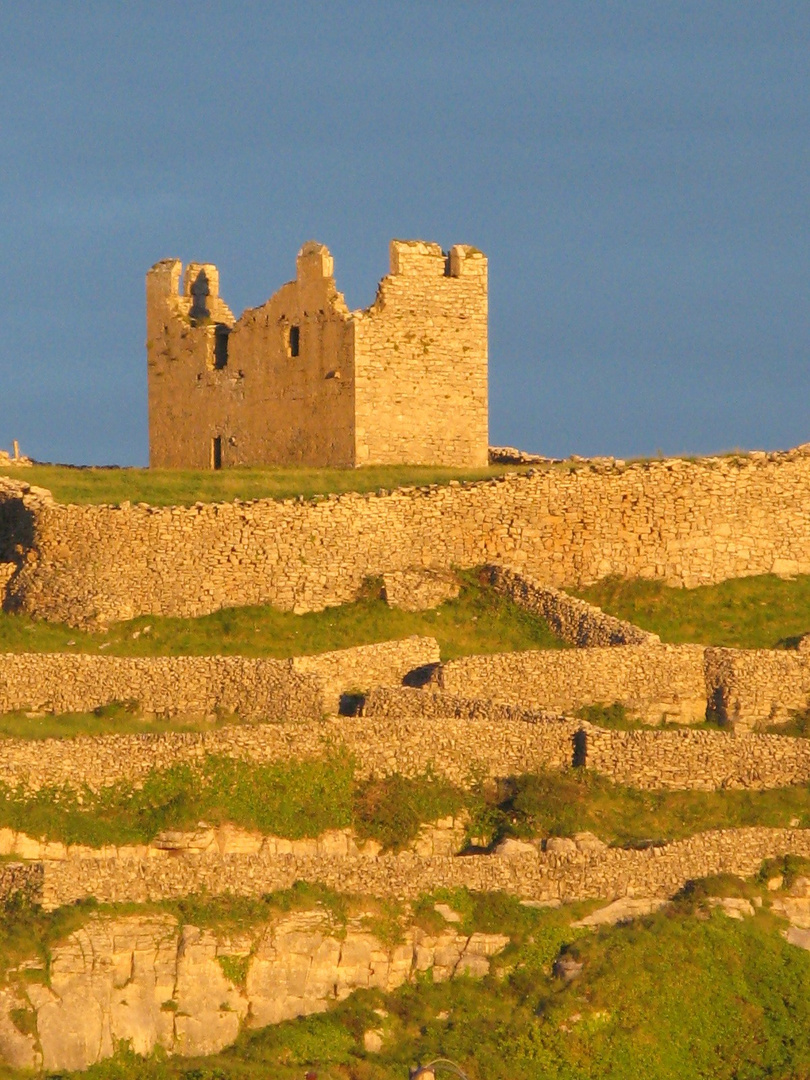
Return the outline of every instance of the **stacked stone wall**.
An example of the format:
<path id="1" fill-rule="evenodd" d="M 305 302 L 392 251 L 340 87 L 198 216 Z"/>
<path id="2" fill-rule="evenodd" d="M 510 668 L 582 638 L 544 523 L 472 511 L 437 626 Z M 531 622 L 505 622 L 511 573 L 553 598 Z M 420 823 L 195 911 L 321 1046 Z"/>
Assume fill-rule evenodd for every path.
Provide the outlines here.
<path id="1" fill-rule="evenodd" d="M 810 656 L 806 651 L 783 650 L 748 650 L 717 648 L 708 648 L 706 652 L 707 691 L 710 700 L 720 715 L 741 730 L 749 730 L 764 723 L 778 723 L 786 721 L 793 712 L 805 709 L 810 703 Z"/>
<path id="2" fill-rule="evenodd" d="M 733 458 L 556 467 L 490 481 L 329 498 L 156 508 L 144 506 L 61 506 L 17 481 L 4 485 L 0 529 L 21 536 L 20 569 L 10 583 L 7 604 L 46 618 L 80 624 L 151 614 L 195 616 L 236 604 L 270 604 L 287 610 L 311 611 L 353 600 L 368 576 L 423 566 L 446 569 L 498 562 L 553 587 L 577 587 L 610 575 L 661 579 L 672 585 L 693 586 L 751 574 L 810 572 L 810 457 L 803 449 L 787 453 Z"/>
<path id="3" fill-rule="evenodd" d="M 633 851 L 596 844 L 586 849 L 568 841 L 512 856 L 488 855 L 418 857 L 410 852 L 370 856 L 303 856 L 268 854 L 183 856 L 171 859 L 142 859 L 88 858 L 30 864 L 42 867 L 41 901 L 48 910 L 94 896 L 101 903 L 145 902 L 174 899 L 199 893 L 257 896 L 291 887 L 297 881 L 318 883 L 339 891 L 383 898 L 412 899 L 440 888 L 466 888 L 476 891 L 503 891 L 522 898 L 551 902 L 601 898 L 609 900 L 628 895 L 672 896 L 691 880 L 722 873 L 749 876 L 756 872 L 765 859 L 791 854 L 810 858 L 810 830 L 755 828 L 710 831 L 661 846 Z"/>
<path id="4" fill-rule="evenodd" d="M 465 788 L 483 779 L 498 780 L 528 772 L 584 766 L 612 780 L 635 788 L 716 790 L 736 788 L 767 789 L 810 782 L 810 739 L 702 730 L 608 730 L 546 712 L 408 688 L 379 688 L 368 695 L 360 717 L 305 718 L 287 723 L 237 725 L 204 731 L 37 740 L 0 739 L 0 784 L 33 792 L 48 786 L 85 786 L 96 791 L 117 783 L 140 784 L 149 773 L 179 764 L 196 764 L 210 754 L 263 763 L 322 758 L 343 751 L 353 756 L 358 779 L 395 774 L 417 776 L 429 770 Z"/>
<path id="5" fill-rule="evenodd" d="M 311 656 L 283 660 L 235 656 L 129 657 L 65 653 L 51 654 L 24 653 L 0 655 L 0 712 L 27 710 L 56 713 L 87 712 L 114 702 L 135 703 L 141 712 L 169 716 L 207 716 L 218 713 L 237 714 L 244 719 L 313 719 L 327 710 L 336 711 L 342 694 L 359 688 L 364 690 L 384 680 L 400 681 L 410 671 L 439 661 L 439 647 L 433 638 L 413 637 Z"/>
<path id="6" fill-rule="evenodd" d="M 0 709 L 4 712 L 27 710 L 57 713 L 87 712 L 114 702 L 134 703 L 143 713 L 170 716 L 182 715 L 203 717 L 218 713 L 239 713 L 244 719 L 310 717 L 319 715 L 325 706 L 320 682 L 314 675 L 297 674 L 291 661 L 222 656 L 210 657 L 123 657 L 82 654 L 4 654 L 0 659 Z"/>
<path id="7" fill-rule="evenodd" d="M 313 655 L 296 657 L 292 661 L 293 670 L 300 675 L 315 675 L 323 689 L 326 711 L 338 712 L 344 694 L 365 693 L 375 686 L 400 683 L 410 673 L 439 664 L 440 650 L 437 641 L 431 637 L 412 636 L 407 638 Z"/>
<path id="8" fill-rule="evenodd" d="M 686 790 L 770 789 L 810 783 L 810 740 L 773 735 L 742 734 L 703 730 L 644 731 L 614 731 L 583 724 L 580 742 L 581 764 L 617 783 L 636 788 Z"/>
<path id="9" fill-rule="evenodd" d="M 574 735 L 580 726 L 577 721 L 542 716 L 527 720 L 495 707 L 492 720 L 486 707 L 458 705 L 419 712 L 417 708 L 389 711 L 383 704 L 373 716 L 306 719 L 285 724 L 237 725 L 209 731 L 36 740 L 0 739 L 0 783 L 33 792 L 49 785 L 85 785 L 95 791 L 119 782 L 138 783 L 151 771 L 180 763 L 197 763 L 206 755 L 222 755 L 260 763 L 321 758 L 343 750 L 353 756 L 358 779 L 399 773 L 413 778 L 429 769 L 463 787 L 480 778 L 496 779 L 522 772 L 568 767 L 572 760 Z M 413 689 L 409 693 L 428 702 L 432 696 Z"/>
<path id="10" fill-rule="evenodd" d="M 649 644 L 560 651 L 555 650 L 533 651 L 464 657 L 442 664 L 431 677 L 434 685 L 448 693 L 514 703 L 525 707 L 574 710 L 599 703 L 622 703 L 631 715 L 653 724 L 668 720 L 693 724 L 705 720 L 707 699 L 704 671 L 704 650 L 702 646 Z"/>
<path id="11" fill-rule="evenodd" d="M 519 606 L 547 621 L 553 631 L 566 642 L 580 648 L 661 643 L 658 635 L 645 631 L 629 622 L 609 615 L 596 606 L 549 586 L 545 586 L 528 576 L 503 567 L 492 566 L 486 568 L 488 579 L 495 590 L 506 596 Z"/>

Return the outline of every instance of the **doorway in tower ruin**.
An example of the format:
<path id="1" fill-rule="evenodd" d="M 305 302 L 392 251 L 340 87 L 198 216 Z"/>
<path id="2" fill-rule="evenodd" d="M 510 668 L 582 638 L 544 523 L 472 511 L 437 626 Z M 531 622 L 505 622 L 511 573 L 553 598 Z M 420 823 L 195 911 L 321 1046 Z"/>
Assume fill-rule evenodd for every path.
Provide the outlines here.
<path id="1" fill-rule="evenodd" d="M 212 439 L 211 450 L 211 469 L 218 470 L 222 468 L 222 440 L 221 436 L 217 436 Z"/>

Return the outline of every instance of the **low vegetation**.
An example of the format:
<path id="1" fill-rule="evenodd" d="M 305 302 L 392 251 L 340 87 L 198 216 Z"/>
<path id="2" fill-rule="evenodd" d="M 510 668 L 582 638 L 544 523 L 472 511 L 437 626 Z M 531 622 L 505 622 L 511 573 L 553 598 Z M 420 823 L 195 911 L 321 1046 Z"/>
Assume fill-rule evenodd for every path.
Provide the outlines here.
<path id="1" fill-rule="evenodd" d="M 310 1071 L 321 1080 L 403 1080 L 414 1065 L 445 1057 L 458 1063 L 471 1080 L 638 1080 L 760 1080 L 810 1077 L 810 954 L 787 944 L 779 932 L 783 924 L 764 909 L 740 922 L 707 908 L 703 899 L 714 887 L 708 882 L 657 915 L 589 933 L 571 926 L 577 910 L 536 911 L 500 895 L 478 898 L 458 893 L 442 897 L 464 914 L 463 930 L 495 928 L 512 936 L 513 943 L 496 963 L 496 973 L 480 981 L 462 978 L 435 985 L 427 978 L 386 995 L 374 990 L 357 992 L 328 1012 L 242 1034 L 232 1048 L 207 1059 L 166 1058 L 158 1053 L 146 1061 L 127 1050 L 75 1077 L 90 1080 L 252 1080 L 272 1076 L 278 1080 L 298 1080 Z M 553 962 L 562 951 L 583 967 L 568 981 L 553 974 Z M 368 1029 L 382 1032 L 382 1049 L 375 1054 L 364 1050 L 363 1035 Z M 438 896 L 426 898 L 418 908 L 428 913 Z M 722 893 L 735 883 L 716 882 Z"/>
<path id="2" fill-rule="evenodd" d="M 354 603 L 300 615 L 267 606 L 224 609 L 204 617 L 184 619 L 146 616 L 113 625 L 107 633 L 84 633 L 66 626 L 0 612 L 0 652 L 104 652 L 108 655 L 144 656 L 167 655 L 235 655 L 281 657 L 312 654 L 419 634 L 434 636 L 439 642 L 443 660 L 470 654 L 514 650 L 569 647 L 549 629 L 548 623 L 481 583 L 475 570 L 460 574 L 463 584 L 460 596 L 426 612 L 409 612 L 388 606 L 381 596 L 381 581 L 369 581 L 362 597 Z"/>
<path id="3" fill-rule="evenodd" d="M 197 502 L 223 502 L 263 498 L 280 499 L 301 497 L 308 498 L 334 493 L 387 491 L 399 487 L 446 484 L 453 480 L 474 481 L 525 470 L 515 466 L 491 466 L 479 469 L 461 469 L 437 466 L 371 466 L 356 468 L 255 467 L 220 470 L 179 470 L 169 469 L 81 467 L 50 465 L 36 465 L 29 468 L 9 468 L 3 474 L 49 490 L 58 502 L 80 504 L 119 504 L 125 501 L 155 505 L 192 505 Z"/>
<path id="4" fill-rule="evenodd" d="M 463 813 L 469 816 L 468 836 L 478 844 L 492 845 L 505 836 L 527 837 L 566 836 L 589 830 L 611 845 L 644 845 L 679 838 L 710 829 L 749 826 L 810 826 L 810 790 L 805 785 L 764 791 L 643 791 L 618 785 L 584 769 L 524 775 L 499 784 L 498 788 L 464 791 L 430 774 L 410 779 L 395 775 L 383 780 L 356 782 L 351 761 L 345 757 L 265 765 L 211 756 L 198 767 L 182 765 L 148 775 L 140 787 L 120 783 L 96 793 L 68 788 L 45 788 L 33 795 L 0 786 L 0 824 L 36 837 L 95 846 L 148 842 L 163 830 L 193 830 L 201 820 L 213 825 L 229 822 L 240 827 L 293 839 L 317 836 L 326 830 L 352 826 L 360 837 L 374 839 L 390 850 L 400 850 L 413 842 L 422 824 Z"/>
<path id="5" fill-rule="evenodd" d="M 788 580 L 771 575 L 726 580 L 716 585 L 688 589 L 674 588 L 657 581 L 607 578 L 577 593 L 584 599 L 602 608 L 607 612 L 657 634 L 667 643 L 698 643 L 706 645 L 745 648 L 794 648 L 798 637 L 810 631 L 810 576 L 801 576 Z"/>

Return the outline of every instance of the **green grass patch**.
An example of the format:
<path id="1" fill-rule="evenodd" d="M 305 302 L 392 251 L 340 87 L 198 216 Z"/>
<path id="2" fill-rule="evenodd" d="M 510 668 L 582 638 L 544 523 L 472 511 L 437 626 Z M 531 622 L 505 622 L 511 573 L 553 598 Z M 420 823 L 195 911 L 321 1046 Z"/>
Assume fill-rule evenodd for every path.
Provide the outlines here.
<path id="1" fill-rule="evenodd" d="M 163 830 L 193 830 L 201 820 L 215 826 L 227 822 L 243 828 L 291 839 L 314 838 L 327 830 L 354 826 L 360 837 L 378 840 L 386 849 L 400 850 L 414 839 L 422 823 L 459 811 L 470 803 L 470 796 L 431 775 L 410 779 L 394 776 L 382 781 L 355 782 L 352 761 L 345 755 L 322 760 L 291 761 L 264 765 L 210 755 L 198 769 L 185 764 L 149 773 L 140 787 L 119 783 L 95 793 L 87 789 L 45 787 L 32 795 L 0 785 L 0 825 L 38 838 L 94 846 L 147 843 Z"/>
<path id="2" fill-rule="evenodd" d="M 163 733 L 170 731 L 197 731 L 210 730 L 214 723 L 221 725 L 239 723 L 239 717 L 232 715 L 217 717 L 215 722 L 192 720 L 181 717 L 164 718 L 141 715 L 138 709 L 129 704 L 112 703 L 87 713 L 52 714 L 24 711 L 0 714 L 0 737 L 36 740 L 52 738 L 69 738 L 115 734 L 121 735 L 128 734 Z"/>
<path id="3" fill-rule="evenodd" d="M 651 724 L 629 714 L 626 707 L 618 701 L 611 704 L 599 703 L 583 706 L 575 712 L 576 717 L 586 722 L 602 728 L 621 731 L 642 730 L 683 730 L 683 724 L 672 721 L 667 721 L 657 724 Z M 706 720 L 688 725 L 690 730 L 728 730 L 729 724 L 720 717 L 716 710 L 709 708 L 706 713 Z M 794 734 L 780 727 L 777 733 Z"/>
<path id="4" fill-rule="evenodd" d="M 213 825 L 227 821 L 248 829 L 295 839 L 316 836 L 328 829 L 351 825 L 354 788 L 352 763 L 347 758 L 259 765 L 228 758 L 208 757 L 200 769 L 182 765 L 148 775 L 141 787 L 119 784 L 96 793 L 68 788 L 44 788 L 32 795 L 0 787 L 0 824 L 33 836 L 97 847 L 107 844 L 146 843 L 165 829 L 193 829 L 201 819 Z"/>
<path id="5" fill-rule="evenodd" d="M 772 790 L 680 791 L 643 791 L 614 784 L 594 773 L 579 769 L 521 776 L 502 783 L 497 790 L 462 791 L 429 774 L 409 780 L 395 775 L 383 781 L 355 781 L 351 759 L 340 756 L 327 759 L 264 765 L 211 756 L 198 767 L 182 765 L 148 775 L 140 788 L 119 784 L 96 793 L 68 788 L 45 788 L 32 795 L 0 787 L 0 824 L 36 837 L 93 846 L 147 843 L 163 830 L 193 830 L 201 820 L 213 825 L 227 822 L 263 833 L 296 839 L 317 836 L 327 830 L 352 826 L 361 837 L 373 838 L 390 850 L 401 850 L 412 842 L 422 824 L 465 810 L 470 816 L 468 835 L 492 844 L 505 836 L 540 837 L 590 831 L 613 845 L 641 845 L 685 837 L 704 830 L 758 825 L 784 828 L 794 822 L 810 828 L 810 790 L 805 785 Z"/>
<path id="6" fill-rule="evenodd" d="M 719 584 L 691 589 L 673 588 L 656 581 L 607 578 L 579 592 L 579 596 L 609 613 L 658 634 L 665 643 L 693 642 L 707 645 L 742 648 L 786 648 L 795 646 L 796 639 L 810 630 L 810 576 L 806 575 L 787 580 L 770 575 L 727 580 Z"/>
<path id="7" fill-rule="evenodd" d="M 380 597 L 379 583 L 370 582 L 361 600 L 319 612 L 298 615 L 268 606 L 228 608 L 203 617 L 186 619 L 146 616 L 113 625 L 106 633 L 83 633 L 66 626 L 34 620 L 19 614 L 0 613 L 0 652 L 99 652 L 102 646 L 107 655 L 145 656 L 166 655 L 233 655 L 283 657 L 312 654 L 419 634 L 433 636 L 439 641 L 443 659 L 479 653 L 568 647 L 545 622 L 481 583 L 475 570 L 459 574 L 464 585 L 458 597 L 425 612 L 408 612 L 389 607 Z"/>
<path id="8" fill-rule="evenodd" d="M 413 486 L 444 485 L 454 481 L 476 481 L 527 470 L 516 466 L 493 466 L 477 469 L 461 469 L 437 466 L 370 466 L 355 468 L 260 467 L 213 470 L 181 470 L 134 468 L 77 467 L 53 465 L 38 465 L 28 468 L 7 470 L 2 474 L 50 490 L 55 500 L 61 503 L 118 505 L 126 501 L 160 506 L 261 499 L 311 498 L 321 495 L 349 492 L 372 492 Z"/>

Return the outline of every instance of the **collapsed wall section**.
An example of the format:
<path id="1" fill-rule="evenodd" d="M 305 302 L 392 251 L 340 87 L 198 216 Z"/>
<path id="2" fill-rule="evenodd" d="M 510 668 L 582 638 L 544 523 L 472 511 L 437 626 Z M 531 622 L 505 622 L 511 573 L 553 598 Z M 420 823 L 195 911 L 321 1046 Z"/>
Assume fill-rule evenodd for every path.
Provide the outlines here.
<path id="1" fill-rule="evenodd" d="M 149 614 L 195 616 L 238 604 L 271 604 L 286 610 L 311 611 L 354 600 L 367 577 L 415 567 L 462 568 L 500 562 L 546 585 L 577 588 L 608 575 L 657 579 L 673 585 L 694 586 L 746 575 L 810 573 L 810 455 L 799 449 L 785 454 L 695 461 L 656 461 L 620 466 L 555 469 L 481 482 L 309 500 L 263 501 L 186 507 L 64 506 L 39 498 L 29 521 L 30 557 L 10 585 L 12 601 L 28 613 L 77 625 Z"/>

